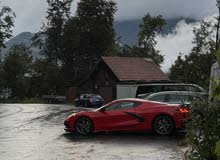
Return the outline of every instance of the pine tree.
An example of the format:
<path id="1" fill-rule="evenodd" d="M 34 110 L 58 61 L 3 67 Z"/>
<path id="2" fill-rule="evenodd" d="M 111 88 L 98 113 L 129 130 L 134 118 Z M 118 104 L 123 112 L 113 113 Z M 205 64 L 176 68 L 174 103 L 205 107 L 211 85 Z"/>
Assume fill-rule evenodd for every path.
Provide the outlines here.
<path id="1" fill-rule="evenodd" d="M 81 51 L 85 60 L 89 66 L 88 65 L 89 71 L 93 69 L 94 64 L 96 64 L 100 57 L 104 55 L 108 55 L 107 51 L 112 48 L 114 44 L 115 36 L 114 30 L 113 28 L 114 14 L 116 11 L 116 3 L 112 1 L 100 0 L 81 0 L 78 4 L 76 15 L 78 17 L 81 30 L 81 36 L 82 38 L 80 42 L 81 47 L 82 51 Z"/>
<path id="2" fill-rule="evenodd" d="M 72 1 L 73 0 L 47 0 L 48 5 L 47 14 L 46 18 L 47 20 L 46 24 L 43 25 L 42 29 L 39 33 L 35 35 L 34 40 L 34 44 L 38 45 L 42 48 L 41 52 L 46 58 L 49 63 L 57 65 L 59 60 L 62 55 L 62 49 L 61 42 L 63 33 L 63 29 L 65 22 L 69 19 L 70 15 L 70 9 Z M 42 37 L 44 37 L 43 42 L 42 41 Z"/>
<path id="3" fill-rule="evenodd" d="M 214 32 L 214 25 L 212 22 L 208 22 L 202 21 L 199 28 L 194 28 L 193 33 L 194 31 L 194 36 L 193 43 L 194 45 L 191 51 L 188 55 L 183 56 L 179 56 L 178 58 L 172 66 L 170 70 L 171 71 L 170 76 L 171 80 L 176 80 L 188 83 L 194 83 L 204 87 L 204 88 L 208 88 L 209 86 L 211 68 L 214 56 L 215 49 Z"/>

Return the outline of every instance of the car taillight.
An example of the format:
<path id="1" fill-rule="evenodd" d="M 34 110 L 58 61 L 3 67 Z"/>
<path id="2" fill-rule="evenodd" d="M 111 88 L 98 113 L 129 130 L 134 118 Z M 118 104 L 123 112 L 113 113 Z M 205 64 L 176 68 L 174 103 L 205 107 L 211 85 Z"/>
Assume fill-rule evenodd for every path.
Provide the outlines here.
<path id="1" fill-rule="evenodd" d="M 182 113 L 188 113 L 189 111 L 189 109 L 187 108 L 181 108 L 178 110 Z"/>

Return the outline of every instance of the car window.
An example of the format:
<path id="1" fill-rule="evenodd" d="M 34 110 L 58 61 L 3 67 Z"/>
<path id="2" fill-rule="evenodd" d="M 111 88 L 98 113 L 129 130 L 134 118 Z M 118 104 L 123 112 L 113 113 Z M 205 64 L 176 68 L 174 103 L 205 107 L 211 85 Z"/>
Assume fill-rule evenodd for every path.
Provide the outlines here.
<path id="1" fill-rule="evenodd" d="M 83 95 L 82 96 L 81 94 L 80 99 L 87 99 L 91 98 L 91 95 L 85 94 Z"/>
<path id="2" fill-rule="evenodd" d="M 199 87 L 193 86 L 191 86 L 191 91 L 194 92 L 202 92 L 202 91 Z"/>
<path id="3" fill-rule="evenodd" d="M 93 95 L 92 98 L 97 99 L 102 99 L 102 97 L 98 95 Z"/>
<path id="4" fill-rule="evenodd" d="M 111 104 L 111 105 L 106 107 L 105 111 L 110 111 L 114 110 L 127 109 L 133 108 L 139 105 L 139 103 L 137 102 L 116 102 L 118 103 Z"/>
<path id="5" fill-rule="evenodd" d="M 153 101 L 161 102 L 165 102 L 165 99 L 166 95 L 159 95 L 152 97 L 148 98 L 148 100 Z"/>
<path id="6" fill-rule="evenodd" d="M 167 98 L 167 102 L 176 103 L 183 103 L 181 102 L 186 100 L 184 100 L 184 96 L 177 94 L 169 94 Z"/>
<path id="7" fill-rule="evenodd" d="M 162 86 L 160 85 L 154 85 L 150 86 L 152 85 L 148 86 L 149 85 L 145 86 L 139 86 L 137 90 L 136 97 L 141 94 L 151 93 L 160 92 L 162 90 Z"/>
<path id="8" fill-rule="evenodd" d="M 196 95 L 188 95 L 187 97 L 187 101 L 191 102 L 194 101 L 204 101 L 203 98 L 200 97 Z"/>

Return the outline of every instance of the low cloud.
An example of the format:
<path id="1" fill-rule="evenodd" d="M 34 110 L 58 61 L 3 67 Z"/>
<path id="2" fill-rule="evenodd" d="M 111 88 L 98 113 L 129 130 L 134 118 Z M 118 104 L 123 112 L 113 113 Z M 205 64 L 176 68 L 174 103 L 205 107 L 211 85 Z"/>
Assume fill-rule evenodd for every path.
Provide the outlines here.
<path id="1" fill-rule="evenodd" d="M 118 3 L 118 10 L 115 16 L 115 20 L 119 21 L 135 19 L 141 19 L 145 14 L 149 13 L 152 15 L 156 15 L 161 14 L 165 19 L 174 18 L 191 18 L 199 20 L 205 17 L 214 13 L 217 13 L 216 0 L 113 0 Z M 7 5 L 11 7 L 16 14 L 14 33 L 12 34 L 16 35 L 22 32 L 26 31 L 37 32 L 40 28 L 45 20 L 47 5 L 46 0 L 1 0 L 1 5 Z M 78 0 L 74 0 L 72 6 L 71 10 L 74 16 Z"/>
<path id="2" fill-rule="evenodd" d="M 166 72 L 168 72 L 172 64 L 174 63 L 178 56 L 180 52 L 183 54 L 189 54 L 193 46 L 192 42 L 193 40 L 194 35 L 193 34 L 193 28 L 198 28 L 200 24 L 200 22 L 187 24 L 184 20 L 181 20 L 176 26 L 174 30 L 170 34 L 166 35 L 158 35 L 157 38 L 157 43 L 158 41 L 156 48 L 161 51 L 160 53 L 166 57 L 163 58 L 165 58 L 164 62 L 161 66 L 163 71 Z M 216 15 L 212 15 L 214 16 L 209 16 L 204 18 L 203 20 L 208 21 L 214 19 L 215 16 L 216 18 Z"/>
<path id="3" fill-rule="evenodd" d="M 46 21 L 45 16 L 46 18 L 46 13 L 48 5 L 47 4 L 46 0 L 2 0 L 1 5 L 5 5 L 10 6 L 15 13 L 16 15 L 15 22 L 15 26 L 13 29 L 13 35 L 15 36 L 20 33 L 23 32 L 30 32 L 34 33 L 39 31 L 42 26 L 42 23 Z M 74 0 L 72 6 L 71 11 L 73 12 L 73 16 L 76 9 L 77 3 L 80 0 Z"/>
<path id="4" fill-rule="evenodd" d="M 204 18 L 205 17 L 213 14 L 217 12 L 216 1 L 217 0 L 116 0 L 118 3 L 118 9 L 119 9 L 116 15 L 116 19 L 119 20 L 126 20 L 140 18 L 144 16 L 145 14 L 150 13 L 151 15 L 155 15 L 162 14 L 165 19 L 176 18 L 191 18 L 199 20 Z"/>

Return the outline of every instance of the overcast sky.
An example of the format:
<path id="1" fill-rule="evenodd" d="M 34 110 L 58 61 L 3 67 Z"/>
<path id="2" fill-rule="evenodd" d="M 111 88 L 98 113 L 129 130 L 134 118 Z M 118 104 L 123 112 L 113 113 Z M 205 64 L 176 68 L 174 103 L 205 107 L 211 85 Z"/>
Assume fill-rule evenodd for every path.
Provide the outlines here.
<path id="1" fill-rule="evenodd" d="M 115 0 L 118 4 L 118 10 L 115 16 L 115 20 L 120 21 L 140 18 L 144 16 L 146 13 L 150 13 L 152 15 L 156 15 L 161 14 L 165 19 L 182 17 L 183 18 L 192 18 L 197 20 L 201 20 L 206 18 L 212 16 L 217 13 L 216 0 Z M 40 31 L 39 30 L 45 20 L 47 5 L 46 0 L 2 0 L 2 3 L 0 5 L 7 5 L 11 7 L 16 14 L 15 25 L 13 32 L 13 36 L 25 31 L 34 32 Z M 164 37 L 158 35 L 158 43 L 157 47 L 165 57 L 165 62 L 162 66 L 163 71 L 168 71 L 168 69 L 177 57 L 179 52 L 187 52 L 191 50 L 192 44 L 191 45 L 192 37 L 192 28 L 199 24 L 192 24 L 188 25 L 181 21 L 176 28 L 175 34 L 171 34 Z M 72 15 L 75 12 L 78 0 L 74 0 L 72 7 Z"/>

